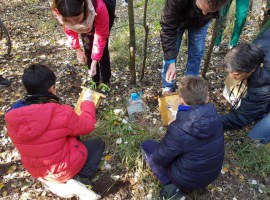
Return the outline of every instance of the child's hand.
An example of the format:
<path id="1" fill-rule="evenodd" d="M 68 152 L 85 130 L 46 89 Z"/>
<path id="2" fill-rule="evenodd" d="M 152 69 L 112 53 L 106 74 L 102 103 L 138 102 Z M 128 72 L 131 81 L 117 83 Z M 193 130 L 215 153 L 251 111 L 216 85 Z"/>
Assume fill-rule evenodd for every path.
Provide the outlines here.
<path id="1" fill-rule="evenodd" d="M 76 50 L 77 59 L 80 63 L 87 64 L 87 59 L 84 52 L 83 52 L 81 48 L 77 49 Z"/>
<path id="2" fill-rule="evenodd" d="M 96 75 L 96 66 L 97 68 L 96 64 L 97 66 L 97 61 L 95 60 L 93 60 L 91 64 L 91 67 L 89 71 L 88 72 L 89 76 L 94 77 L 92 76 Z"/>
<path id="3" fill-rule="evenodd" d="M 93 94 L 92 90 L 87 90 L 84 94 L 82 98 L 83 101 L 88 100 L 89 101 L 93 101 Z"/>

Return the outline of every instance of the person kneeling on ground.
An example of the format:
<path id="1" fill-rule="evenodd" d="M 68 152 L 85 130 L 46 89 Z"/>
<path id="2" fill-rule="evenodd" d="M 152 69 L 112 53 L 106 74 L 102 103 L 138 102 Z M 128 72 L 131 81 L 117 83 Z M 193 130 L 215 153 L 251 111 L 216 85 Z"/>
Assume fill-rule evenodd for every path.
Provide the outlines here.
<path id="1" fill-rule="evenodd" d="M 166 134 L 160 143 L 151 140 L 147 140 L 142 143 L 141 147 L 144 158 L 153 172 L 162 183 L 164 187 L 161 193 L 164 199 L 180 199 L 183 195 L 182 191 L 191 190 L 202 189 L 215 180 L 219 175 L 222 168 L 224 157 L 224 139 L 222 127 L 222 123 L 213 104 L 208 103 L 208 87 L 206 82 L 202 77 L 187 76 L 181 79 L 179 87 L 179 106 L 176 118 L 168 127 Z"/>
<path id="2" fill-rule="evenodd" d="M 228 52 L 224 59 L 225 66 L 231 77 L 240 81 L 247 80 L 247 92 L 245 97 L 241 99 L 241 103 L 239 107 L 231 112 L 222 116 L 221 117 L 225 131 L 235 129 L 239 129 L 256 122 L 256 124 L 248 134 L 250 138 L 261 143 L 268 143 L 270 140 L 270 27 L 269 29 L 260 34 L 258 38 L 254 41 L 254 45 L 247 43 L 241 43 L 235 46 L 232 50 Z"/>
<path id="3" fill-rule="evenodd" d="M 78 116 L 71 106 L 59 103 L 59 99 L 56 95 L 56 90 L 55 85 L 56 81 L 56 77 L 53 71 L 44 65 L 38 64 L 34 64 L 24 70 L 22 81 L 27 93 L 25 99 L 19 101 L 12 105 L 5 115 L 5 119 L 9 136 L 21 155 L 21 161 L 26 170 L 35 178 L 41 181 L 60 183 L 64 183 L 71 179 L 74 179 L 86 185 L 90 184 L 89 179 L 93 177 L 98 168 L 105 147 L 104 142 L 98 139 L 94 139 L 83 141 L 77 139 L 78 136 L 85 135 L 93 131 L 95 127 L 96 117 L 95 105 L 92 101 L 92 94 L 88 93 L 83 97 L 84 101 L 81 105 L 82 114 Z"/>

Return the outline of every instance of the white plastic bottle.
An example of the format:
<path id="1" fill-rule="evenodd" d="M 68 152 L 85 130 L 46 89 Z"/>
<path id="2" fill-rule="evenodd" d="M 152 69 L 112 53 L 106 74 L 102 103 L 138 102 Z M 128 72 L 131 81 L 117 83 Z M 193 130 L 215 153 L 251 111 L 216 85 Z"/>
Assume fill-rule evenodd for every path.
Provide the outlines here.
<path id="1" fill-rule="evenodd" d="M 138 94 L 137 93 L 133 93 L 132 92 L 131 97 L 127 102 L 127 108 L 129 117 L 129 121 L 132 122 L 139 121 L 143 119 L 145 112 L 146 108 L 145 104 Z"/>

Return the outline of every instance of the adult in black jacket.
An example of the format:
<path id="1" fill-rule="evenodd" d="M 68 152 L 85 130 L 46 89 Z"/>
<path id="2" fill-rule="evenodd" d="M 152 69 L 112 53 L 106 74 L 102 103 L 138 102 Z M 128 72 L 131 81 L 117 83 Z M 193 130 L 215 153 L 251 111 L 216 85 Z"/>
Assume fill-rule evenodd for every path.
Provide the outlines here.
<path id="1" fill-rule="evenodd" d="M 226 55 L 224 61 L 226 67 L 232 77 L 238 80 L 242 80 L 247 79 L 247 94 L 241 101 L 239 108 L 221 117 L 223 122 L 224 130 L 239 129 L 255 122 L 259 121 L 249 133 L 249 137 L 253 139 L 260 140 L 260 142 L 265 143 L 270 141 L 270 70 L 270 27 L 257 37 L 253 43 L 253 45 L 248 43 L 239 44 Z"/>
<path id="2" fill-rule="evenodd" d="M 154 173 L 162 183 L 164 186 L 164 190 L 173 183 L 175 185 L 180 189 L 189 190 L 201 189 L 205 187 L 216 179 L 220 173 L 222 167 L 224 156 L 224 139 L 221 120 L 220 120 L 215 108 L 212 104 L 207 103 L 208 99 L 207 82 L 200 77 L 188 76 L 181 79 L 179 93 L 180 104 L 176 118 L 176 120 L 169 125 L 166 134 L 160 143 L 158 143 L 152 140 L 148 140 L 142 143 L 142 148 L 146 161 Z"/>
<path id="3" fill-rule="evenodd" d="M 176 64 L 176 58 L 181 44 L 182 36 L 185 30 L 188 30 L 188 43 L 189 45 L 188 60 L 186 68 L 186 75 L 198 75 L 199 73 L 200 63 L 203 55 L 206 35 L 210 19 L 218 17 L 218 11 L 222 6 L 226 4 L 227 0 L 166 0 L 165 5 L 161 19 L 161 40 L 164 53 L 163 67 L 162 74 L 162 81 L 164 92 L 169 92 L 173 90 L 175 85 L 176 71 L 175 62 Z"/>

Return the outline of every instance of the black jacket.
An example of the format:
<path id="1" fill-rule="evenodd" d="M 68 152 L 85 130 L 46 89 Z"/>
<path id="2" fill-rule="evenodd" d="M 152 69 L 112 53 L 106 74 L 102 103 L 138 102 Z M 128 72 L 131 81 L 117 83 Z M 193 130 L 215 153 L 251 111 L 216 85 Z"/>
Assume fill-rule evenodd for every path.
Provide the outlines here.
<path id="1" fill-rule="evenodd" d="M 199 106 L 192 106 L 190 110 L 186 111 L 179 111 L 175 121 L 171 124 L 168 127 L 166 135 L 158 145 L 153 154 L 153 159 L 156 164 L 168 168 L 170 176 L 174 181 L 175 184 L 182 189 L 187 189 L 191 190 L 205 187 L 216 179 L 220 173 L 222 167 L 224 156 L 224 138 L 222 128 L 222 124 L 218 117 L 215 107 L 211 104 L 206 104 Z"/>
<path id="2" fill-rule="evenodd" d="M 228 114 L 221 116 L 224 128 L 224 130 L 237 129 L 241 128 L 259 120 L 263 118 L 266 113 L 267 115 L 270 111 L 270 28 L 269 28 L 258 36 L 253 43 L 253 44 L 262 49 L 265 55 L 264 60 L 263 66 L 257 68 L 255 72 L 253 72 L 247 83 L 247 93 L 245 97 L 241 100 L 241 104 L 238 109 L 235 110 Z"/>
<path id="3" fill-rule="evenodd" d="M 196 3 L 195 5 L 195 0 L 166 0 L 165 5 L 161 19 L 161 40 L 164 53 L 165 60 L 176 59 L 177 55 L 176 54 L 176 45 L 177 35 L 178 29 L 187 29 L 191 27 L 196 28 L 200 28 L 207 24 L 213 17 L 218 18 L 219 14 L 217 12 L 205 15 L 203 15 L 201 10 L 197 8 Z"/>

